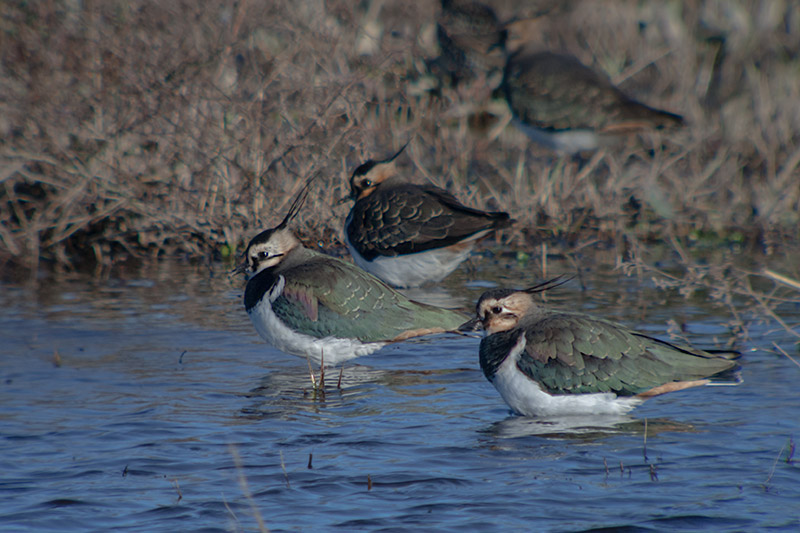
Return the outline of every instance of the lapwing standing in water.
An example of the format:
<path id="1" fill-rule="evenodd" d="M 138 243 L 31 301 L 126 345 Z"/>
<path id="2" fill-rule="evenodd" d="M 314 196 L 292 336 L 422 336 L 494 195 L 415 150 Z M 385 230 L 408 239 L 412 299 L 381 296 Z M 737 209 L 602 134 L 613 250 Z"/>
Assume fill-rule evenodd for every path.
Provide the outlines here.
<path id="1" fill-rule="evenodd" d="M 525 290 L 495 289 L 484 292 L 477 304 L 477 317 L 461 326 L 462 331 L 484 328 L 487 334 L 480 343 L 480 365 L 485 375 L 515 413 L 526 416 L 597 415 L 618 415 L 629 411 L 647 399 L 665 393 L 708 384 L 717 378 L 724 382 L 727 372 L 730 384 L 738 382 L 738 375 L 732 371 L 737 365 L 735 352 L 713 353 L 664 341 L 636 332 L 616 323 L 576 312 L 550 310 L 535 302 L 532 295 L 564 283 L 557 278 Z"/>
<path id="2" fill-rule="evenodd" d="M 345 221 L 346 244 L 356 264 L 395 287 L 415 287 L 428 282 L 440 281 L 454 271 L 460 263 L 467 259 L 478 240 L 513 223 L 506 212 L 486 212 L 462 205 L 453 195 L 442 189 L 429 185 L 418 185 L 406 182 L 398 173 L 395 161 L 405 146 L 398 153 L 382 161 L 369 160 L 356 168 L 350 179 L 350 198 L 356 201 Z"/>
<path id="3" fill-rule="evenodd" d="M 682 125 L 683 120 L 679 115 L 650 107 L 633 99 L 612 84 L 608 77 L 586 66 L 573 56 L 541 50 L 527 51 L 523 48 L 510 55 L 507 60 L 501 86 L 516 125 L 534 141 L 560 153 L 573 154 L 606 146 L 627 135 L 638 131 Z"/>
<path id="4" fill-rule="evenodd" d="M 308 184 L 295 200 L 284 219 L 277 227 L 263 231 L 252 239 L 246 248 L 244 261 L 234 271 L 249 274 L 244 296 L 245 308 L 260 336 L 277 348 L 287 353 L 309 358 L 316 364 L 335 365 L 353 358 L 374 352 L 387 344 L 423 335 L 454 330 L 466 317 L 454 311 L 442 309 L 410 300 L 381 281 L 351 263 L 305 248 L 287 225 L 297 214 L 308 193 Z"/>

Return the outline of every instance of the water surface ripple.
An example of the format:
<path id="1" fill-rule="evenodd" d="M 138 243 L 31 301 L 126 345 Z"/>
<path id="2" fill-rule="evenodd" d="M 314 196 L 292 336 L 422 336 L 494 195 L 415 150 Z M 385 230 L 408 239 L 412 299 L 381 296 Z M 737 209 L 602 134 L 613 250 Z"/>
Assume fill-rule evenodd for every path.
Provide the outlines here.
<path id="1" fill-rule="evenodd" d="M 166 271 L 101 281 L 77 276 L 35 285 L 5 283 L 0 291 L 0 526 L 3 531 L 253 531 L 261 519 L 270 532 L 323 529 L 396 531 L 424 529 L 441 531 L 580 530 L 623 527 L 630 531 L 800 529 L 800 467 L 789 450 L 800 434 L 800 397 L 797 393 L 798 370 L 785 358 L 768 351 L 774 342 L 796 354 L 790 335 L 770 325 L 753 325 L 744 358 L 744 384 L 737 387 L 707 387 L 659 397 L 620 419 L 542 420 L 513 417 L 477 367 L 477 338 L 441 337 L 396 345 L 344 367 L 339 388 L 337 370 L 327 372 L 325 395 L 313 392 L 306 362 L 271 349 L 258 338 L 241 306 L 241 285 L 220 274 L 175 267 Z M 725 339 L 724 316 L 712 306 L 665 296 L 614 273 L 587 278 L 591 293 L 581 293 L 576 283 L 560 289 L 552 303 L 603 314 L 664 337 L 669 319 L 678 314 L 688 323 L 691 341 L 709 347 Z M 470 283 L 456 276 L 446 288 L 471 304 L 487 283 Z"/>

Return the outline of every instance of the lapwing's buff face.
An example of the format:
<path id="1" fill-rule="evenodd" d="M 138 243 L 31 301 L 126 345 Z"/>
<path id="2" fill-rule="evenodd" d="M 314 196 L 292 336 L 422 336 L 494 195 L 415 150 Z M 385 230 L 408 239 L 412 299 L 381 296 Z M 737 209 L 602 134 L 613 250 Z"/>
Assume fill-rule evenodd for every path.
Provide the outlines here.
<path id="1" fill-rule="evenodd" d="M 482 328 L 489 334 L 507 331 L 519 326 L 520 321 L 527 316 L 529 320 L 535 320 L 537 316 L 541 317 L 545 309 L 534 302 L 533 295 L 559 286 L 570 280 L 573 276 L 567 277 L 562 275 L 545 281 L 537 285 L 524 290 L 500 289 L 492 289 L 483 293 L 476 306 L 476 317 L 458 327 L 458 331 L 474 331 Z"/>
<path id="2" fill-rule="evenodd" d="M 530 309 L 534 305 L 531 295 L 522 291 L 512 291 L 504 289 L 486 291 L 480 298 L 477 305 L 477 319 L 482 325 L 484 330 L 489 334 L 505 331 L 515 328 L 521 319 Z"/>
<path id="3" fill-rule="evenodd" d="M 393 157 L 392 160 L 377 162 L 373 160 L 369 160 L 356 168 L 350 180 L 350 199 L 357 200 L 369 196 L 379 184 L 392 177 L 397 174 L 397 169 Z"/>
<path id="4" fill-rule="evenodd" d="M 265 230 L 251 240 L 245 252 L 245 262 L 237 269 L 246 272 L 250 277 L 264 270 L 275 266 L 282 262 L 287 254 L 300 244 L 296 237 L 286 228 Z"/>

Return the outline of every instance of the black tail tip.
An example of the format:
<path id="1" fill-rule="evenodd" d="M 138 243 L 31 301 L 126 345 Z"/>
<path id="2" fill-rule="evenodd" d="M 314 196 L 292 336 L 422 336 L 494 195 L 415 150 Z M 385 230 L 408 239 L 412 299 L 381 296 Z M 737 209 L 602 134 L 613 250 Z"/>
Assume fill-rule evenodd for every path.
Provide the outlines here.
<path id="1" fill-rule="evenodd" d="M 517 222 L 516 219 L 511 218 L 509 214 L 505 212 L 497 212 L 491 214 L 494 216 L 493 227 L 495 229 L 503 229 L 511 226 Z"/>
<path id="2" fill-rule="evenodd" d="M 685 121 L 683 116 L 663 110 L 659 112 L 660 121 L 656 128 L 661 129 L 675 127 L 681 127 L 685 125 Z"/>

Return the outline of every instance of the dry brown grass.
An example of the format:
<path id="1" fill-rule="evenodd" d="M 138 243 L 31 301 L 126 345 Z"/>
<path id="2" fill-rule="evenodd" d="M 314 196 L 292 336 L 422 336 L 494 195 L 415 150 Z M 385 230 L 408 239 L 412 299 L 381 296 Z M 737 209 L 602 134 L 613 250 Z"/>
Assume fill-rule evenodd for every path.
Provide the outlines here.
<path id="1" fill-rule="evenodd" d="M 596 240 L 619 247 L 619 257 L 630 258 L 630 249 L 653 240 L 745 245 L 769 255 L 800 242 L 800 14 L 791 0 L 660 2 L 577 0 L 555 14 L 545 39 L 608 73 L 622 87 L 648 103 L 684 114 L 689 126 L 668 136 L 649 135 L 583 162 L 561 159 L 530 145 L 511 125 L 494 141 L 469 126 L 460 95 L 446 88 L 437 98 L 418 91 L 425 58 L 434 54 L 435 3 L 402 0 L 355 3 L 343 0 L 244 2 L 88 2 L 2 3 L 0 99 L 0 206 L 0 260 L 36 267 L 40 261 L 69 268 L 150 257 L 229 257 L 259 230 L 277 222 L 308 175 L 320 175 L 297 229 L 308 241 L 337 246 L 348 207 L 332 205 L 344 192 L 349 172 L 368 156 L 385 156 L 412 138 L 403 162 L 415 179 L 448 187 L 467 203 L 510 211 L 519 224 L 504 234 L 508 245 L 527 250 L 544 240 L 567 248 Z M 502 19 L 528 15 L 509 0 L 494 3 Z"/>

